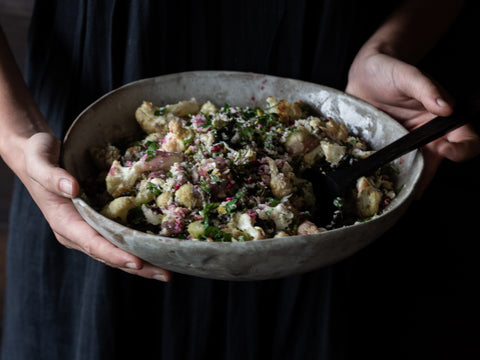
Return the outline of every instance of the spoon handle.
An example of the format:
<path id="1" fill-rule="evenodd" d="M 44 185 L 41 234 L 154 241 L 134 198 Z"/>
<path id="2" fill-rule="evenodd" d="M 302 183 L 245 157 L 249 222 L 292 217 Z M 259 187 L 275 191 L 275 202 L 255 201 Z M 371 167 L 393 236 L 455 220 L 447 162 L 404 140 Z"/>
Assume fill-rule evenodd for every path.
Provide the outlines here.
<path id="1" fill-rule="evenodd" d="M 360 177 L 371 173 L 380 167 L 411 151 L 423 146 L 444 135 L 450 131 L 474 120 L 480 114 L 474 106 L 464 106 L 457 106 L 452 115 L 445 117 L 437 117 L 417 128 L 366 158 L 360 161 L 352 167 L 336 174 L 336 171 L 332 172 L 336 180 L 346 186 Z"/>

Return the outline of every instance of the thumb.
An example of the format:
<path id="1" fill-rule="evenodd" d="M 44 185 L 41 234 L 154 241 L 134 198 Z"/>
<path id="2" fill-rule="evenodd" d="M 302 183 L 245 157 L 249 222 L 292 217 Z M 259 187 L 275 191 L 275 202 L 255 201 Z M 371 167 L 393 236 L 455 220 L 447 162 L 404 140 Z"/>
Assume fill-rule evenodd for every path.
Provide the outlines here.
<path id="1" fill-rule="evenodd" d="M 28 139 L 25 151 L 25 163 L 27 172 L 31 179 L 38 183 L 47 190 L 58 195 L 69 198 L 75 197 L 79 191 L 79 185 L 75 178 L 66 171 L 58 166 L 60 154 L 61 142 L 52 134 L 42 132 L 35 134 Z"/>
<path id="2" fill-rule="evenodd" d="M 449 116 L 453 111 L 453 99 L 440 85 L 417 68 L 411 65 L 404 63 L 399 63 L 397 66 L 397 72 L 398 76 L 395 76 L 396 84 L 400 91 L 404 93 L 408 97 L 416 100 L 422 104 L 427 111 L 438 116 Z M 403 69 L 398 69 L 399 66 Z"/>

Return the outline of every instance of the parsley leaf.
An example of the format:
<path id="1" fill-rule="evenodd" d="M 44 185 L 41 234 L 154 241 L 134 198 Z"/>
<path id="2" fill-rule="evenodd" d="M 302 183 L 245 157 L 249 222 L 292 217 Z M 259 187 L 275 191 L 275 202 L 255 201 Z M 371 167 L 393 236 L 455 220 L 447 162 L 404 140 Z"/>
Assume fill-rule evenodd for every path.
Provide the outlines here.
<path id="1" fill-rule="evenodd" d="M 205 229 L 205 233 L 199 237 L 201 240 L 205 240 L 209 238 L 216 242 L 231 242 L 232 240 L 232 235 L 224 232 L 217 227 L 213 226 L 207 226 Z"/>
<path id="2" fill-rule="evenodd" d="M 147 162 L 152 160 L 157 154 L 157 150 L 159 147 L 159 143 L 156 141 L 147 141 L 144 146 L 145 146 L 145 153 L 147 156 L 145 160 Z"/>
<path id="3" fill-rule="evenodd" d="M 160 108 L 156 110 L 155 109 L 154 115 L 157 116 L 161 116 L 165 114 L 166 112 L 166 107 L 162 107 Z"/>
<path id="4" fill-rule="evenodd" d="M 245 192 L 241 190 L 239 190 L 234 196 L 232 200 L 228 201 L 226 205 L 226 209 L 228 213 L 229 214 L 235 210 L 237 209 L 239 200 L 245 195 Z"/>

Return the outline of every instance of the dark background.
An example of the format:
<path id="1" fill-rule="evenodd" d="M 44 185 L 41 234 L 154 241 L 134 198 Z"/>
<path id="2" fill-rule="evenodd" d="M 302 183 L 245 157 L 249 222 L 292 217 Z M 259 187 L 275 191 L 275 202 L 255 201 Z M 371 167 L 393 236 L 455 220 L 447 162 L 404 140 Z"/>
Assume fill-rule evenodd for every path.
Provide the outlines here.
<path id="1" fill-rule="evenodd" d="M 376 242 L 345 262 L 345 266 L 350 269 L 341 280 L 347 286 L 345 302 L 348 311 L 345 315 L 349 326 L 345 333 L 346 339 L 336 339 L 340 345 L 345 341 L 350 345 L 348 350 L 339 349 L 354 358 L 363 358 L 406 359 L 480 359 L 480 298 L 477 294 L 480 271 L 479 251 L 480 199 L 479 176 L 480 158 L 461 164 L 444 162 L 436 179 L 420 201 L 415 202 L 397 226 Z M 469 9 L 451 32 L 421 65 L 457 97 L 476 91 L 480 82 L 479 32 L 478 17 L 480 5 L 472 1 Z M 23 66 L 26 42 L 26 34 L 33 0 L 0 0 L 0 21 L 18 62 Z M 6 235 L 8 230 L 8 211 L 13 175 L 0 159 L 0 309 L 3 309 L 3 299 Z"/>
<path id="2" fill-rule="evenodd" d="M 23 69 L 24 60 L 26 51 L 27 33 L 29 21 L 33 5 L 34 0 L 0 0 L 0 23 L 7 37 L 10 46 L 20 67 Z M 10 204 L 11 191 L 13 183 L 13 174 L 0 158 L 0 317 L 3 311 L 3 306 L 5 282 L 5 258 L 8 228 L 8 211 Z M 1 321 L 0 323 L 0 331 L 1 329 Z"/>

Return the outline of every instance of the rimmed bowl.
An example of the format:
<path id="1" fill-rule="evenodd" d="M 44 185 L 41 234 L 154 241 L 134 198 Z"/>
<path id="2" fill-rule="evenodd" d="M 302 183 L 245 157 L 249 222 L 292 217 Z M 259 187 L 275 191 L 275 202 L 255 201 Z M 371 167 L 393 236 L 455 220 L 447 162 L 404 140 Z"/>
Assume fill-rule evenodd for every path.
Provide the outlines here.
<path id="1" fill-rule="evenodd" d="M 350 132 L 367 140 L 375 150 L 387 145 L 407 132 L 401 125 L 384 113 L 362 101 L 332 88 L 297 80 L 251 73 L 216 71 L 198 71 L 173 74 L 140 80 L 121 87 L 103 96 L 84 110 L 73 123 L 64 139 L 62 160 L 64 168 L 81 182 L 95 171 L 88 154 L 88 148 L 104 145 L 137 132 L 138 126 L 134 117 L 136 108 L 145 100 L 160 106 L 195 97 L 200 104 L 209 100 L 218 106 L 225 104 L 244 106 L 264 106 L 267 97 L 271 96 L 292 101 L 301 100 L 323 115 L 344 123 Z M 295 236 L 246 242 L 218 243 L 174 239 L 140 232 L 121 225 L 101 215 L 80 198 L 73 199 L 73 203 L 83 218 L 104 237 L 117 246 L 153 264 L 172 271 L 207 278 L 226 280 L 259 280 L 283 277 L 306 272 L 338 262 L 368 245 L 390 228 L 404 213 L 412 201 L 423 167 L 423 159 L 419 151 L 414 151 L 396 160 L 396 166 L 399 170 L 397 186 L 402 188 L 401 192 L 384 210 L 381 214 L 368 221 L 328 231 L 320 234 Z"/>

